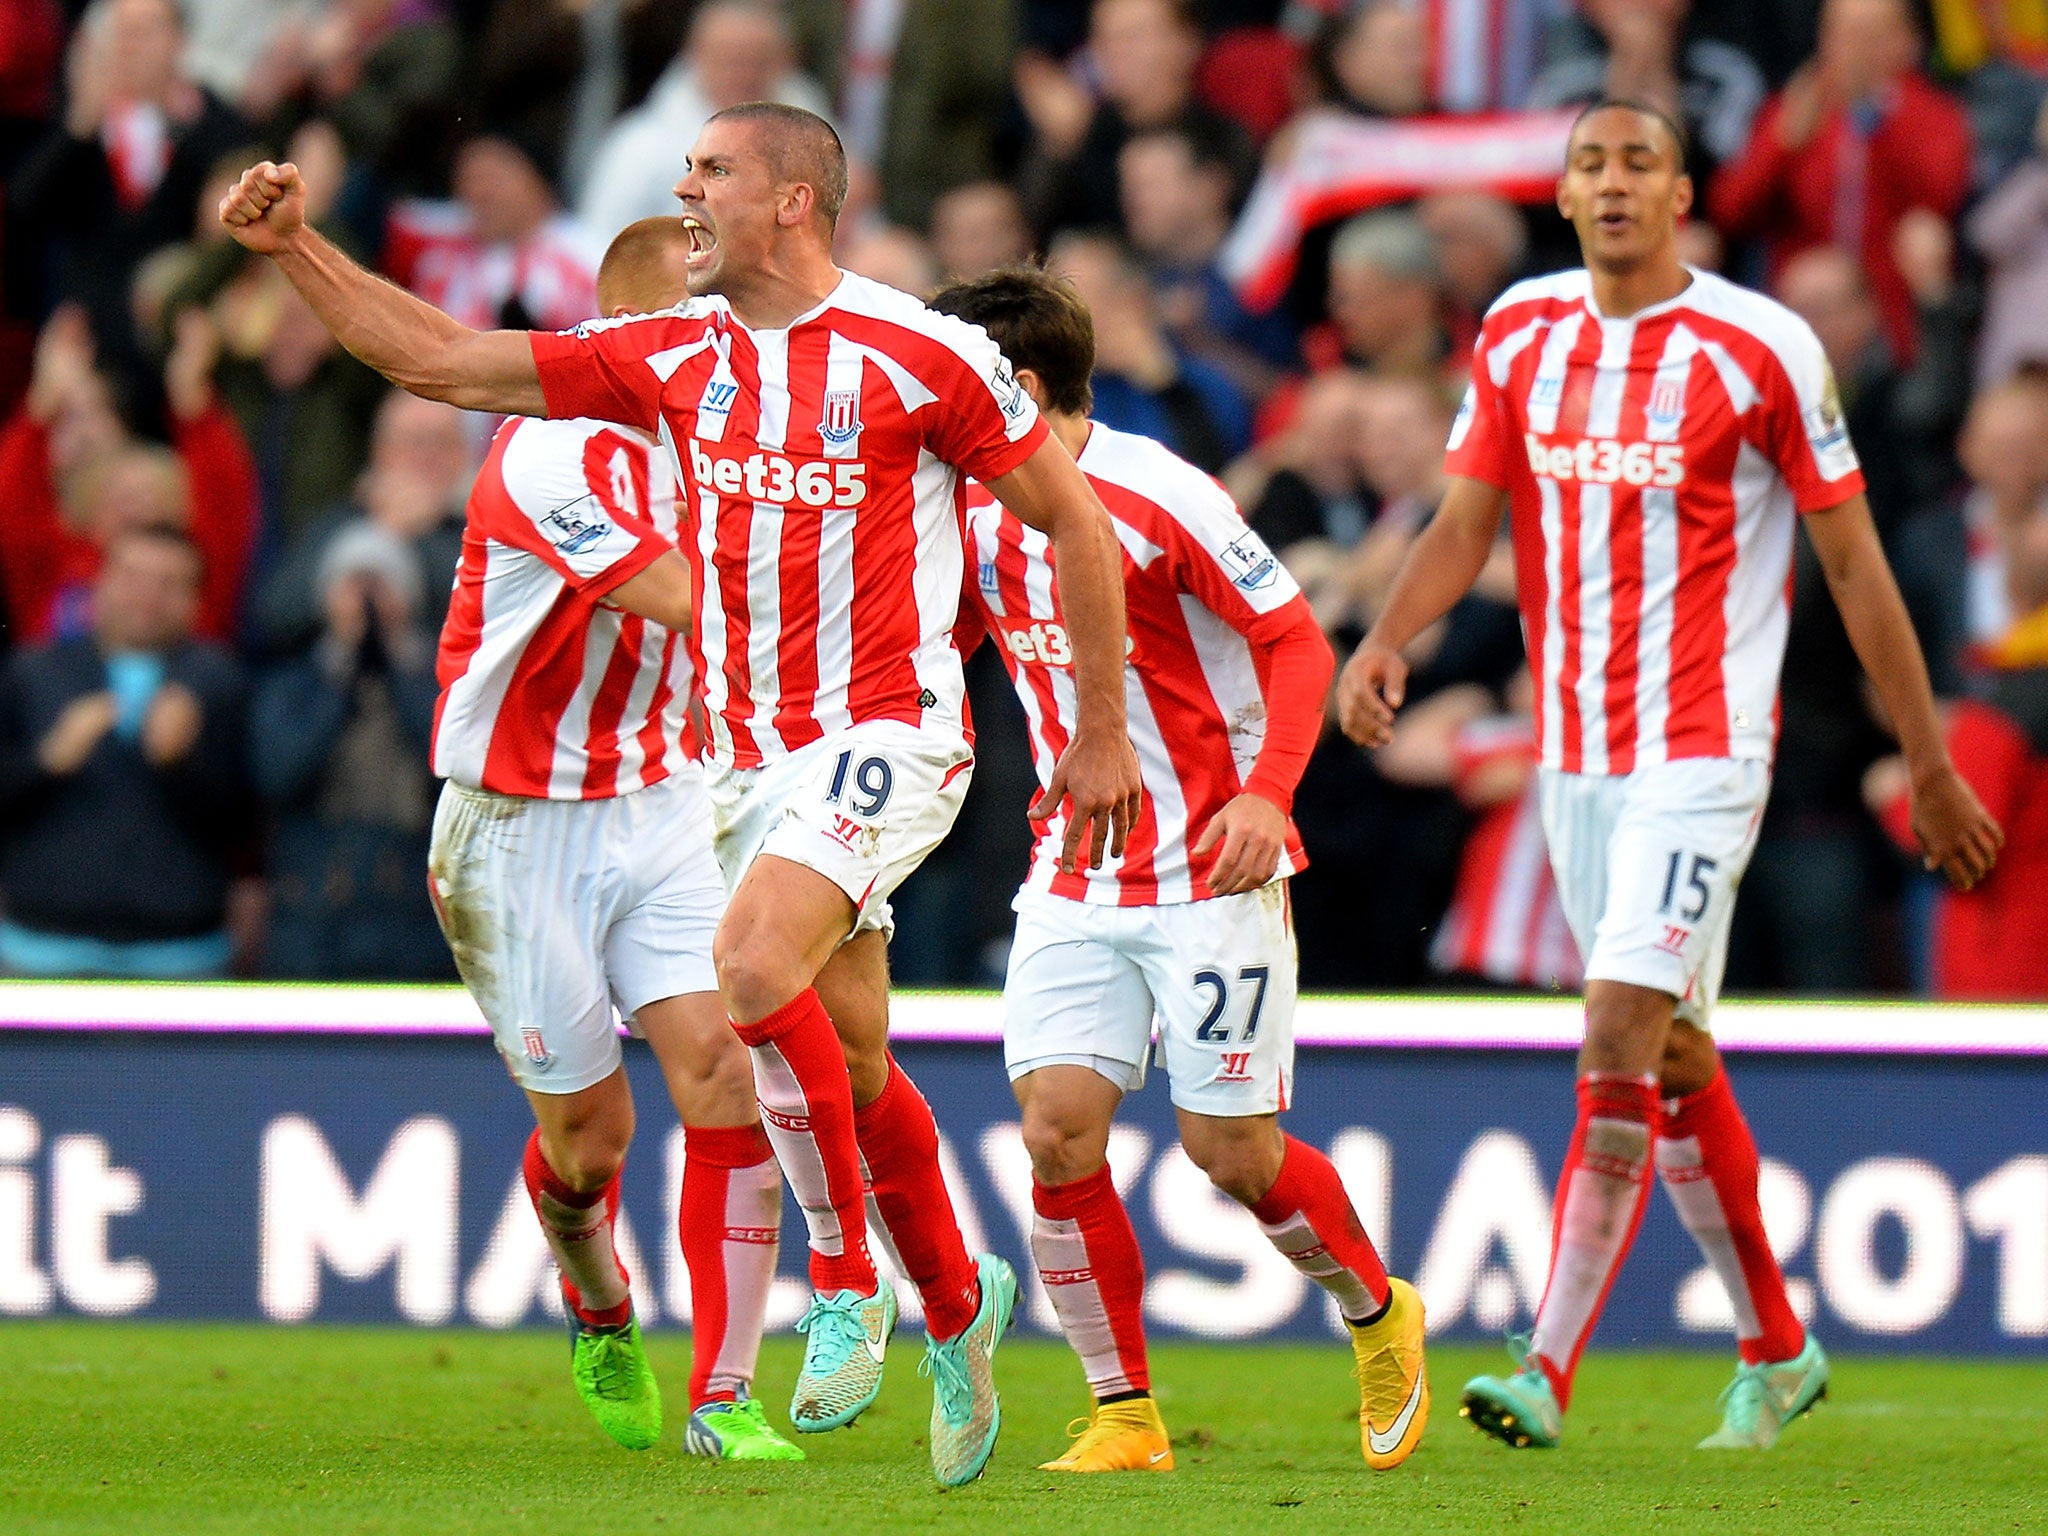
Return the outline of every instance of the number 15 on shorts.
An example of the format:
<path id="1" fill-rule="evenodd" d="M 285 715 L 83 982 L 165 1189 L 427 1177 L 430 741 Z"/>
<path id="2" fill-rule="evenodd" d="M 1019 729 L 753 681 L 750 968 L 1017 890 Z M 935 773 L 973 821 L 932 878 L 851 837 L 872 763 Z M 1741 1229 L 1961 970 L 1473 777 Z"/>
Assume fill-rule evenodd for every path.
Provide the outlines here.
<path id="1" fill-rule="evenodd" d="M 1687 868 L 1688 855 L 1674 849 L 1669 858 L 1658 914 L 1668 916 L 1674 913 L 1684 922 L 1696 924 L 1704 915 L 1709 904 L 1711 893 L 1707 880 L 1719 867 L 1717 861 L 1702 854 L 1691 854 L 1689 868 L 1682 888 L 1680 882 L 1681 870 Z"/>

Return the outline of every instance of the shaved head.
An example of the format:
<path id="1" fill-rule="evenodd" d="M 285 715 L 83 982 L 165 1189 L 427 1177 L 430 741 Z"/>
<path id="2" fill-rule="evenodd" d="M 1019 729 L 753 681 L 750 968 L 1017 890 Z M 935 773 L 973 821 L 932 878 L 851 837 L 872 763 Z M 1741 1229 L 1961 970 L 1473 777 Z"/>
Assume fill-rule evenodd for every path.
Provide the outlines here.
<path id="1" fill-rule="evenodd" d="M 749 125 L 777 183 L 801 183 L 812 188 L 815 205 L 829 226 L 835 225 L 848 195 L 848 167 L 844 148 L 835 130 L 824 119 L 804 109 L 773 102 L 748 102 L 719 112 L 709 121 L 745 123 Z"/>
<path id="2" fill-rule="evenodd" d="M 685 260 L 692 243 L 679 217 L 652 217 L 630 224 L 611 241 L 597 273 L 596 290 L 600 314 L 609 317 L 619 314 L 647 314 L 671 307 L 686 296 Z"/>

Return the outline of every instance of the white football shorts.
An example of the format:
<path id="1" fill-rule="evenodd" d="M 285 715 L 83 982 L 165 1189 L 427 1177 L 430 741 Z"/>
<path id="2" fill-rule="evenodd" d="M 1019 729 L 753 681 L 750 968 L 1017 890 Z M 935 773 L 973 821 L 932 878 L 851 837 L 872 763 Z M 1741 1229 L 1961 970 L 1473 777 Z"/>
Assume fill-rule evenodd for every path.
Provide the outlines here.
<path id="1" fill-rule="evenodd" d="M 1172 1103 L 1183 1110 L 1218 1117 L 1239 1117 L 1283 1111 L 1292 1097 L 1297 961 L 1286 880 L 1276 880 L 1253 892 L 1170 905 L 1125 907 L 1090 904 L 1026 888 L 1012 903 L 1018 915 L 1004 992 L 1004 1048 L 1011 1081 L 1048 1065 L 1090 1067 L 1127 1092 L 1142 1085 L 1156 1018 Z"/>
<path id="2" fill-rule="evenodd" d="M 754 769 L 707 766 L 707 785 L 715 828 L 714 849 L 729 891 L 734 891 L 757 856 L 769 853 L 817 871 L 844 891 L 856 908 L 855 930 L 894 931 L 888 898 L 950 831 L 972 776 L 973 752 L 959 731 L 877 719 L 834 732 Z"/>
<path id="3" fill-rule="evenodd" d="M 1724 975 L 1736 891 L 1754 849 L 1770 786 L 1769 765 L 1750 759 L 1694 758 L 1643 767 L 1627 775 L 1570 774 L 1544 768 L 1540 782 L 1542 820 L 1562 905 L 1585 959 L 1586 980 L 1605 979 L 1663 991 L 1678 999 L 1677 1018 L 1704 1028 Z"/>
<path id="4" fill-rule="evenodd" d="M 605 1079 L 622 1061 L 613 1008 L 631 1024 L 640 1007 L 670 997 L 717 990 L 711 942 L 725 905 L 724 888 L 712 852 L 711 814 L 700 770 L 693 764 L 651 787 L 605 800 L 567 801 L 508 796 L 447 782 L 434 818 L 428 870 L 436 907 L 462 979 L 488 1022 L 515 1081 L 535 1093 L 570 1094 Z"/>

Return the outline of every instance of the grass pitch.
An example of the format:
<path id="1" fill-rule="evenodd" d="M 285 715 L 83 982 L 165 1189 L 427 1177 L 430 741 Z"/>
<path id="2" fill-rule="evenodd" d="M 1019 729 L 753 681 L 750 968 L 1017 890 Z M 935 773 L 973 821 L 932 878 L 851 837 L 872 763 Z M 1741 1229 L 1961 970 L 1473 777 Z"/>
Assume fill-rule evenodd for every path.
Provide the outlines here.
<path id="1" fill-rule="evenodd" d="M 809 1465 L 748 1470 L 705 1463 L 681 1453 L 682 1404 L 672 1399 L 664 1445 L 636 1455 L 604 1441 L 572 1392 L 563 1340 L 551 1334 L 65 1323 L 0 1325 L 0 1527 L 11 1533 L 543 1532 L 566 1536 L 705 1530 L 835 1536 L 934 1531 L 1041 1533 L 1476 1531 L 1622 1533 L 1798 1530 L 1989 1531 L 2048 1527 L 2048 1372 L 2039 1365 L 1858 1358 L 1838 1359 L 1832 1397 L 1767 1456 L 1705 1455 L 1689 1447 L 1712 1427 L 1730 1363 L 1719 1356 L 1605 1353 L 1587 1361 L 1562 1450 L 1511 1453 L 1456 1419 L 1461 1381 L 1502 1361 L 1499 1351 L 1433 1347 L 1434 1406 L 1429 1435 L 1404 1469 L 1373 1476 L 1360 1462 L 1347 1350 L 1327 1347 L 1155 1347 L 1153 1367 L 1180 1464 L 1174 1475 L 1062 1478 L 1033 1468 L 1065 1445 L 1064 1422 L 1085 1403 L 1078 1367 L 1059 1345 L 1013 1340 L 998 1358 L 1007 1422 L 989 1474 L 975 1486 L 944 1493 L 930 1481 L 924 1445 L 930 1388 L 915 1374 L 920 1338 L 900 1336 L 883 1398 L 852 1430 L 804 1439 Z M 774 1420 L 799 1359 L 795 1341 L 772 1340 L 760 1372 Z M 687 1339 L 662 1333 L 648 1342 L 664 1384 L 679 1400 L 687 1374 Z"/>

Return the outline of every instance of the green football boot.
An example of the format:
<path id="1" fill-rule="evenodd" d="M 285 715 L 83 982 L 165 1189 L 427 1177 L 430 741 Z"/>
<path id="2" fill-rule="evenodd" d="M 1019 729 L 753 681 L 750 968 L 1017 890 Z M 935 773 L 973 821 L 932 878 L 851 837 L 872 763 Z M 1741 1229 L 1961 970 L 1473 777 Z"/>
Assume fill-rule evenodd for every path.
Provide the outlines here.
<path id="1" fill-rule="evenodd" d="M 1515 1448 L 1553 1448 L 1560 1442 L 1564 1417 L 1547 1375 L 1529 1351 L 1527 1338 L 1519 1336 L 1509 1341 L 1519 1369 L 1506 1378 L 1482 1375 L 1466 1383 L 1461 1396 L 1460 1416 L 1468 1419 L 1477 1429 Z"/>
<path id="2" fill-rule="evenodd" d="M 685 1448 L 690 1454 L 728 1461 L 805 1461 L 805 1452 L 781 1435 L 769 1422 L 759 1401 L 743 1397 L 735 1401 L 709 1401 L 692 1412 L 685 1430 Z"/>
<path id="3" fill-rule="evenodd" d="M 880 1390 L 886 1347 L 897 1321 L 897 1302 L 888 1282 L 878 1279 L 875 1291 L 865 1295 L 847 1289 L 816 1295 L 797 1327 L 809 1339 L 793 1396 L 789 1418 L 799 1433 L 820 1433 L 848 1425 L 873 1403 Z"/>
<path id="4" fill-rule="evenodd" d="M 578 1392 L 601 1428 L 621 1446 L 639 1451 L 659 1443 L 662 1425 L 660 1390 L 643 1348 L 636 1318 L 616 1327 L 598 1327 L 584 1323 L 571 1308 L 572 1376 Z"/>
<path id="5" fill-rule="evenodd" d="M 1828 1358 L 1810 1331 L 1799 1354 L 1787 1361 L 1740 1365 L 1732 1382 L 1720 1396 L 1725 1415 L 1720 1429 L 1697 1444 L 1699 1449 L 1770 1449 L 1775 1445 L 1784 1426 L 1807 1411 L 1826 1394 L 1829 1377 Z"/>
<path id="6" fill-rule="evenodd" d="M 981 1300 L 973 1321 L 958 1336 L 943 1342 L 929 1339 L 919 1373 L 932 1377 L 934 1390 L 929 1439 L 934 1474 L 943 1486 L 961 1486 L 981 1475 L 995 1445 L 1001 1424 L 1000 1401 L 993 1382 L 992 1357 L 1012 1319 L 1018 1284 L 1011 1268 L 1001 1257 L 981 1253 L 976 1259 Z"/>

